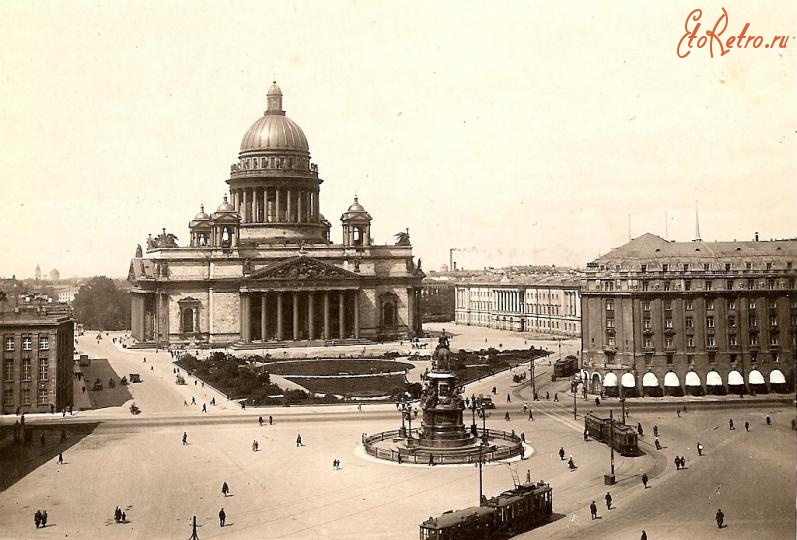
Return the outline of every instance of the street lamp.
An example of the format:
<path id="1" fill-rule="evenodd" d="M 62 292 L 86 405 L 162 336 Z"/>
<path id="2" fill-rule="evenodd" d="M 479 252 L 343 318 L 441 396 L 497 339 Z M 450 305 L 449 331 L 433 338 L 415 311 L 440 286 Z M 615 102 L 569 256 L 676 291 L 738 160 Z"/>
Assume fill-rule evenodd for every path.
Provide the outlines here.
<path id="1" fill-rule="evenodd" d="M 536 388 L 534 372 L 534 357 L 533 354 L 530 360 L 530 375 L 531 379 L 532 397 L 533 401 L 536 396 Z"/>
<path id="2" fill-rule="evenodd" d="M 470 407 L 472 411 L 472 419 L 471 432 L 474 436 L 478 436 L 477 430 L 476 419 L 475 421 L 477 406 L 475 393 L 471 395 L 470 402 Z"/>
<path id="3" fill-rule="evenodd" d="M 573 394 L 574 412 L 574 420 L 577 420 L 577 383 L 574 381 L 571 385 L 572 390 Z"/>

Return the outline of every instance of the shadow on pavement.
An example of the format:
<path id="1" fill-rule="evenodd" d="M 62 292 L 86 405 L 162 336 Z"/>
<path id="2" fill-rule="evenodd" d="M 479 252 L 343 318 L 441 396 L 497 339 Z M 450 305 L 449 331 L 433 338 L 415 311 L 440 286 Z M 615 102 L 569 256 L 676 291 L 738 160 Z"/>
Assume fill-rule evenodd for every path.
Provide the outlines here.
<path id="1" fill-rule="evenodd" d="M 85 386 L 93 409 L 121 406 L 133 398 L 127 387 L 120 384 L 121 377 L 111 367 L 107 359 L 91 359 L 90 365 L 80 367 L 83 374 L 83 379 L 75 383 L 79 392 L 81 386 Z M 93 390 L 96 380 L 101 384 L 102 390 Z M 114 388 L 110 388 L 109 381 L 113 380 Z M 129 373 L 121 375 L 129 378 Z"/>
<path id="2" fill-rule="evenodd" d="M 19 442 L 15 442 L 13 436 L 14 426 L 5 425 L 0 427 L 0 492 L 4 491 L 28 474 L 50 460 L 56 461 L 59 453 L 63 453 L 94 431 L 99 423 L 71 424 L 61 426 L 55 425 L 29 425 L 25 427 L 25 434 L 21 436 Z M 62 429 L 66 435 L 66 440 L 61 440 Z M 45 445 L 41 444 L 41 435 L 44 435 Z M 68 466 L 67 458 L 62 466 Z"/>

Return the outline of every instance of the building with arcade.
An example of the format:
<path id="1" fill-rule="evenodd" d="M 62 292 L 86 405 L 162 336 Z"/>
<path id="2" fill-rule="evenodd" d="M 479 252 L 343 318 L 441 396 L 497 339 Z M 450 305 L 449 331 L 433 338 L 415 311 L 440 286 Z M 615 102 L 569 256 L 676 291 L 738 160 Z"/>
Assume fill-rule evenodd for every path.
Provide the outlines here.
<path id="1" fill-rule="evenodd" d="M 582 378 L 591 392 L 613 395 L 711 394 L 785 391 L 794 387 L 795 326 L 797 322 L 797 300 L 795 288 L 797 257 L 797 239 L 758 241 L 757 233 L 754 241 L 705 242 L 700 239 L 690 242 L 669 241 L 652 234 L 645 234 L 589 263 L 581 295 L 582 331 Z"/>
<path id="2" fill-rule="evenodd" d="M 243 135 L 237 161 L 233 164 L 227 181 L 229 193 L 212 213 L 202 207 L 189 224 L 189 244 L 178 247 L 175 235 L 162 231 L 161 235 L 148 237 L 146 250 L 139 247 L 130 265 L 129 279 L 132 284 L 132 336 L 143 344 L 203 343 L 248 348 L 275 346 L 291 342 L 349 342 L 412 336 L 421 331 L 420 294 L 424 274 L 413 258 L 409 232 L 400 232 L 394 245 L 374 245 L 371 234 L 372 217 L 356 198 L 341 216 L 342 242 L 332 242 L 332 225 L 321 212 L 319 166 L 311 162 L 308 142 L 303 131 L 283 110 L 283 95 L 276 83 L 267 91 L 266 110 Z"/>

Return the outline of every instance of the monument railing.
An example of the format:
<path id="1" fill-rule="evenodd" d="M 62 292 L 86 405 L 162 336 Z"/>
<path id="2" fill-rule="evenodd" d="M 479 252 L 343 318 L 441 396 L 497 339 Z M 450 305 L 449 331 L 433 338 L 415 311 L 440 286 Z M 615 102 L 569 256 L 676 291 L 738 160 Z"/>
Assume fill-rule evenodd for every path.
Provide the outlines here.
<path id="1" fill-rule="evenodd" d="M 378 458 L 402 463 L 427 464 L 431 462 L 435 464 L 464 464 L 493 461 L 507 459 L 523 454 L 523 443 L 518 435 L 501 430 L 489 429 L 485 430 L 477 429 L 480 439 L 486 434 L 489 439 L 499 439 L 509 441 L 509 445 L 481 447 L 477 446 L 446 452 L 441 452 L 419 447 L 409 449 L 403 448 L 397 449 L 377 447 L 376 444 L 385 440 L 402 439 L 400 430 L 391 430 L 369 435 L 363 434 L 362 442 L 367 454 Z M 411 431 L 415 434 L 419 433 L 417 428 Z"/>

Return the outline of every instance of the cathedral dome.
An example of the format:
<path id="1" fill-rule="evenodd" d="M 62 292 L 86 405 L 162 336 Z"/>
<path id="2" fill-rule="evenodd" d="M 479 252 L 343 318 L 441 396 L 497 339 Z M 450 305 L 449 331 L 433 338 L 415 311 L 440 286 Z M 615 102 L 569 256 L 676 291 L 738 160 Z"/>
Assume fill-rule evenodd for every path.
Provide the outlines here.
<path id="1" fill-rule="evenodd" d="M 231 212 L 235 212 L 235 209 L 233 205 L 229 203 L 226 195 L 224 195 L 223 201 L 219 206 L 216 211 L 216 213 Z"/>
<path id="2" fill-rule="evenodd" d="M 203 220 L 209 220 L 210 216 L 204 211 L 204 205 L 200 205 L 200 212 L 195 216 L 194 220 L 198 221 Z"/>
<path id="3" fill-rule="evenodd" d="M 240 147 L 240 153 L 269 150 L 309 152 L 309 146 L 306 138 L 301 128 L 292 120 L 286 116 L 282 106 L 282 93 L 275 81 L 267 93 L 267 108 L 263 116 L 254 122 L 244 135 Z"/>

